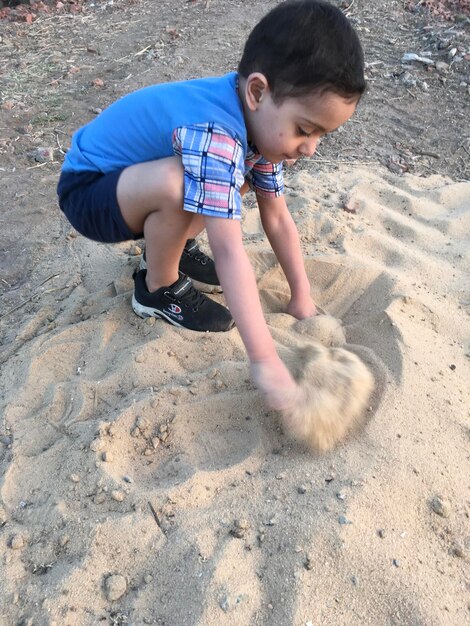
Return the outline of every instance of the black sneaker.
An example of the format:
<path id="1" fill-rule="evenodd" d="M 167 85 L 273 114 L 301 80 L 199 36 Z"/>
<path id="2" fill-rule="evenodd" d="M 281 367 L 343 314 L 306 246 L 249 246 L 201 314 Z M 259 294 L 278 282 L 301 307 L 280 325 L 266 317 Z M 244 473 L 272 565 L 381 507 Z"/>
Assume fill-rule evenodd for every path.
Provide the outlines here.
<path id="1" fill-rule="evenodd" d="M 201 251 L 195 239 L 188 239 L 185 245 L 179 264 L 179 271 L 192 279 L 198 283 L 197 287 L 201 290 L 210 292 L 221 291 L 220 284 L 216 271 L 214 262 L 211 258 Z M 145 251 L 145 249 L 140 262 L 140 269 L 147 269 Z M 205 289 L 206 285 L 210 289 Z"/>
<path id="2" fill-rule="evenodd" d="M 147 289 L 145 281 L 146 269 L 136 272 L 134 277 L 135 289 L 132 301 L 132 306 L 135 313 L 143 318 L 150 317 L 162 318 L 176 326 L 202 332 L 207 331 L 217 332 L 230 330 L 234 325 L 233 319 L 228 309 L 202 294 L 194 287 L 190 278 L 181 274 L 178 280 L 168 287 L 163 287 L 151 293 Z"/>

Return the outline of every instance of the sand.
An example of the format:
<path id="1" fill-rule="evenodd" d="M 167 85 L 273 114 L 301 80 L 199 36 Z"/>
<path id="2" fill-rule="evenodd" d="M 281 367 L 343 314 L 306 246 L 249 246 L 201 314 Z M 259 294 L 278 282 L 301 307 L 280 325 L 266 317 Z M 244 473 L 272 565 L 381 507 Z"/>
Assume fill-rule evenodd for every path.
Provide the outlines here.
<path id="1" fill-rule="evenodd" d="M 361 424 L 365 417 L 366 409 L 372 410 L 368 403 L 375 384 L 370 371 L 356 354 L 342 348 L 328 348 L 317 342 L 306 342 L 293 349 L 283 352 L 283 357 L 298 384 L 298 389 L 291 406 L 281 411 L 281 420 L 286 434 L 303 443 L 313 451 L 324 452 L 330 450 Z"/>
<path id="2" fill-rule="evenodd" d="M 261 232 L 257 211 L 246 206 L 243 226 L 269 327 L 281 351 L 297 349 L 313 337 L 327 350 L 346 350 L 361 360 L 375 377 L 375 387 L 356 428 L 328 453 L 317 454 L 288 436 L 278 414 L 268 411 L 250 381 L 243 345 L 237 332 L 201 335 L 135 316 L 131 311 L 132 269 L 139 263 L 128 245 L 101 246 L 72 235 L 64 242 L 59 263 L 67 274 L 67 287 L 54 277 L 40 289 L 35 315 L 4 319 L 15 337 L 15 351 L 1 369 L 0 390 L 4 414 L 0 447 L 0 623 L 46 625 L 149 624 L 217 626 L 228 625 L 461 625 L 468 623 L 469 485 L 469 275 L 470 185 L 438 176 L 422 178 L 358 166 L 323 172 L 316 180 L 295 169 L 289 175 L 288 202 L 300 230 L 314 299 L 334 320 L 327 329 L 296 321 L 282 311 L 288 296 L 285 280 Z M 59 214 L 52 213 L 53 232 L 70 232 Z M 356 214 L 342 210 L 345 195 L 355 203 Z"/>

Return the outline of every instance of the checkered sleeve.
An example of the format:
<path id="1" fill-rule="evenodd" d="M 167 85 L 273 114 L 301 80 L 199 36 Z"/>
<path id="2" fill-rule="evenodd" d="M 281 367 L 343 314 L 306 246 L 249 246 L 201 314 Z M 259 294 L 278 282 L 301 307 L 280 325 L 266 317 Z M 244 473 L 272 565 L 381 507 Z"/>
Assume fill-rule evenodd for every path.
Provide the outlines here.
<path id="1" fill-rule="evenodd" d="M 244 153 L 242 145 L 236 137 L 231 135 L 223 128 L 213 123 L 208 123 L 181 127 L 176 129 L 173 134 L 173 148 L 175 153 L 181 156 L 184 170 L 184 210 L 204 215 L 232 219 L 241 219 L 241 200 L 240 189 L 244 180 Z"/>
<path id="2" fill-rule="evenodd" d="M 283 171 L 283 163 L 271 163 L 261 157 L 255 163 L 247 176 L 247 180 L 251 188 L 259 195 L 263 197 L 281 196 L 284 192 Z"/>

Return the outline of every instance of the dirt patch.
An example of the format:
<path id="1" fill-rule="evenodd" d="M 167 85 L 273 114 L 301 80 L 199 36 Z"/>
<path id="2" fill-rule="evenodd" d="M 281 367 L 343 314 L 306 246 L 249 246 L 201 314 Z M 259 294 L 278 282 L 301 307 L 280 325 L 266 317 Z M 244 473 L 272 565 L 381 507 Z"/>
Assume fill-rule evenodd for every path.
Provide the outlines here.
<path id="1" fill-rule="evenodd" d="M 55 187 L 63 157 L 70 143 L 71 134 L 117 98 L 130 91 L 152 83 L 218 74 L 235 69 L 246 37 L 253 25 L 275 2 L 219 1 L 164 2 L 132 1 L 3 3 L 0 46 L 1 97 L 0 110 L 0 168 L 2 176 L 1 286 L 5 312 L 31 296 L 28 290 L 48 277 L 39 261 L 60 253 L 60 245 L 66 245 L 67 227 L 56 211 Z M 470 138 L 468 128 L 470 88 L 470 40 L 467 2 L 404 2 L 393 0 L 377 3 L 366 0 L 340 4 L 358 30 L 364 47 L 367 66 L 368 89 L 354 118 L 342 130 L 326 138 L 312 160 L 299 162 L 293 171 L 305 170 L 315 176 L 342 163 L 384 165 L 394 173 L 445 174 L 458 181 L 470 179 Z"/>

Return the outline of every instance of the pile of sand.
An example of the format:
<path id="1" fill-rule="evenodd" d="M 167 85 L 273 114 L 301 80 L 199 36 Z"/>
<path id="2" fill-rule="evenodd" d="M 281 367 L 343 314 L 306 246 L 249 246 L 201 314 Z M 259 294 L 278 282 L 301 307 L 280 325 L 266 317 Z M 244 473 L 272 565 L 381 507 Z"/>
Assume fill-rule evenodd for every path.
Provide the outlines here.
<path id="1" fill-rule="evenodd" d="M 134 316 L 130 307 L 134 258 L 128 263 L 127 246 L 99 246 L 80 237 L 66 240 L 50 274 L 60 267 L 60 275 L 46 285 L 51 291 L 38 300 L 36 316 L 5 320 L 16 334 L 16 353 L 0 371 L 0 389 L 4 413 L 0 444 L 0 589 L 0 623 L 52 625 L 137 624 L 201 625 L 304 624 L 464 624 L 468 618 L 465 594 L 464 558 L 468 554 L 469 260 L 468 233 L 470 229 L 469 185 L 437 177 L 424 179 L 346 167 L 312 181 L 302 172 L 291 174 L 288 201 L 300 232 L 314 299 L 332 316 L 298 323 L 283 312 L 288 296 L 285 281 L 261 233 L 256 211 L 247 209 L 244 226 L 269 326 L 283 356 L 295 355 L 295 377 L 314 381 L 313 406 L 327 393 L 328 415 L 341 427 L 300 428 L 296 413 L 280 425 L 278 415 L 268 412 L 249 380 L 244 349 L 237 332 L 201 335 Z M 327 454 L 319 455 L 288 437 L 288 429 L 320 450 L 342 441 Z M 344 194 L 356 201 L 357 214 L 341 211 Z"/>

